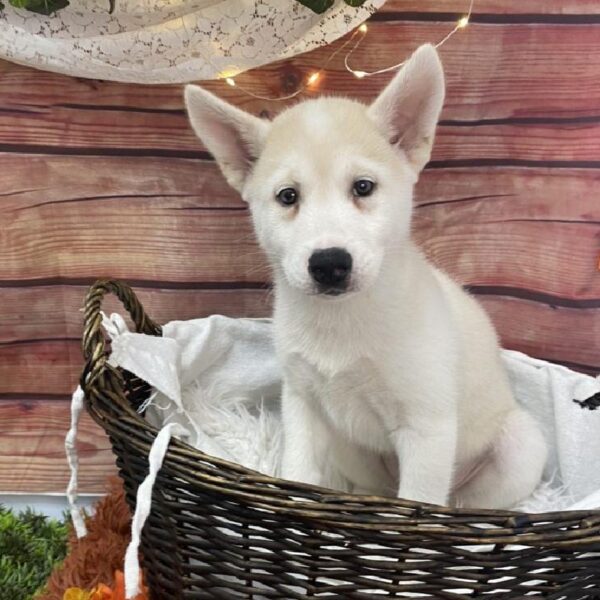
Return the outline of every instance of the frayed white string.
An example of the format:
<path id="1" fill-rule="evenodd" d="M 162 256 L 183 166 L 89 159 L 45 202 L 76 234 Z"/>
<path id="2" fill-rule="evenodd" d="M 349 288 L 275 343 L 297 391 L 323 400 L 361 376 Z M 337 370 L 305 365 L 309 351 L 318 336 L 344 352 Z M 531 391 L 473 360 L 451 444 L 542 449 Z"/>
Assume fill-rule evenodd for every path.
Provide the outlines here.
<path id="1" fill-rule="evenodd" d="M 142 414 L 151 406 L 157 409 L 162 411 L 167 410 L 171 408 L 170 404 L 165 405 L 167 406 L 162 407 L 155 403 L 156 396 L 158 395 L 158 390 L 153 390 L 150 394 L 147 399 L 143 401 L 141 405 L 138 407 L 137 412 L 138 414 Z"/>
<path id="2" fill-rule="evenodd" d="M 126 551 L 124 568 L 125 590 L 125 596 L 127 600 L 134 598 L 139 594 L 140 570 L 138 552 L 143 528 L 150 512 L 153 488 L 157 474 L 161 467 L 172 436 L 182 437 L 190 434 L 184 427 L 177 423 L 171 423 L 166 425 L 160 430 L 153 443 L 148 457 L 149 465 L 149 472 L 137 491 L 135 512 L 132 520 L 131 531 L 131 540 Z"/>
<path id="3" fill-rule="evenodd" d="M 78 426 L 84 402 L 84 392 L 79 385 L 72 395 L 71 406 L 71 417 L 70 428 L 65 438 L 65 449 L 70 471 L 70 477 L 66 492 L 71 518 L 77 538 L 83 538 L 87 533 L 83 513 L 77 505 L 78 489 L 78 477 L 79 459 L 76 445 Z M 103 325 L 113 340 L 127 330 L 127 326 L 121 315 L 113 314 L 109 317 L 102 312 Z"/>
<path id="4" fill-rule="evenodd" d="M 76 445 L 77 432 L 80 415 L 83 409 L 84 395 L 82 388 L 79 385 L 72 396 L 71 407 L 71 419 L 70 428 L 65 438 L 65 449 L 70 470 L 70 478 L 66 493 L 69 505 L 72 522 L 78 539 L 87 535 L 87 531 L 81 510 L 77 505 L 78 479 L 78 469 L 79 463 Z"/>

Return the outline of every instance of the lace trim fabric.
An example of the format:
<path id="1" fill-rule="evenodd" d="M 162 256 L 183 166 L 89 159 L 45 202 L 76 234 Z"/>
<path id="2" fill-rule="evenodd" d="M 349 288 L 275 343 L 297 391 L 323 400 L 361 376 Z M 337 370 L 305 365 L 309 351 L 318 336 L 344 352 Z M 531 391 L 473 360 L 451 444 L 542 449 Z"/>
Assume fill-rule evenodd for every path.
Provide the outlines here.
<path id="1" fill-rule="evenodd" d="M 108 14 L 108 0 L 71 0 L 71 5 L 47 17 L 9 6 L 7 2 L 0 16 L 0 58 L 42 69 L 80 77 L 136 83 L 166 84 L 218 78 L 225 73 L 233 74 L 295 55 L 332 42 L 357 26 L 384 4 L 385 0 L 369 0 L 361 7 L 351 7 L 341 0 L 321 16 L 293 0 L 117 0 L 114 14 Z"/>

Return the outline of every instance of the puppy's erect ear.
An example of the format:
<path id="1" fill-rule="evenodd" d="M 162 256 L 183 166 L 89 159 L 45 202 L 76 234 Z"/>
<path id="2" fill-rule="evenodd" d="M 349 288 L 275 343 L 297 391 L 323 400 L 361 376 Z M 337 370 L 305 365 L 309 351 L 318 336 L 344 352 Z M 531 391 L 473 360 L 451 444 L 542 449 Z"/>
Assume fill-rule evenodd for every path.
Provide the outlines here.
<path id="1" fill-rule="evenodd" d="M 432 45 L 428 44 L 418 48 L 388 85 L 380 94 L 368 109 L 368 113 L 392 144 L 404 151 L 411 165 L 418 174 L 430 158 L 434 137 L 435 129 L 444 100 L 444 78 L 443 69 L 436 50 Z"/>
<path id="2" fill-rule="evenodd" d="M 254 162 L 262 149 L 269 127 L 269 123 L 229 104 L 211 93 L 195 85 L 186 85 L 184 94 L 186 108 L 194 131 L 215 158 L 229 184 L 240 192 Z"/>

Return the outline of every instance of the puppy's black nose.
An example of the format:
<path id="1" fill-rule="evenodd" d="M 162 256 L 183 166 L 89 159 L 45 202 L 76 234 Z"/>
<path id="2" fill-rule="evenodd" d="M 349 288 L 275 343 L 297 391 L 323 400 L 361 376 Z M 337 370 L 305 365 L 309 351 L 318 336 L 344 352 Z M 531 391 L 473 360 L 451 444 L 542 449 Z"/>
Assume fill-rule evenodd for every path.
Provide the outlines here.
<path id="1" fill-rule="evenodd" d="M 314 280 L 323 288 L 332 288 L 343 289 L 347 283 L 352 267 L 352 257 L 344 248 L 334 248 L 314 251 L 309 259 L 308 270 Z"/>

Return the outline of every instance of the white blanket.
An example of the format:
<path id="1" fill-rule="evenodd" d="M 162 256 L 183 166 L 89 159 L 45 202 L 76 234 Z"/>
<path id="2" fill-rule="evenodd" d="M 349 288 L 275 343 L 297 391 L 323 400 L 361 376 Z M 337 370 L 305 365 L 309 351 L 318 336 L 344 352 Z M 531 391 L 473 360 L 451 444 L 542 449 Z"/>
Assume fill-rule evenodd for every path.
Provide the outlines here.
<path id="1" fill-rule="evenodd" d="M 120 315 L 112 315 L 103 322 L 113 340 L 111 361 L 127 369 L 150 383 L 156 390 L 147 404 L 146 418 L 159 429 L 169 423 L 177 423 L 187 430 L 186 441 L 204 452 L 239 463 L 269 475 L 278 475 L 282 439 L 278 403 L 281 374 L 272 343 L 272 327 L 270 319 L 233 319 L 217 315 L 202 319 L 170 322 L 163 327 L 163 337 L 159 338 L 129 332 Z M 577 508 L 600 508 L 600 410 L 592 411 L 580 407 L 574 400 L 583 400 L 600 391 L 600 380 L 512 351 L 502 350 L 516 397 L 538 420 L 543 429 L 550 451 L 543 482 L 534 495 L 517 508 L 531 512 Z"/>

